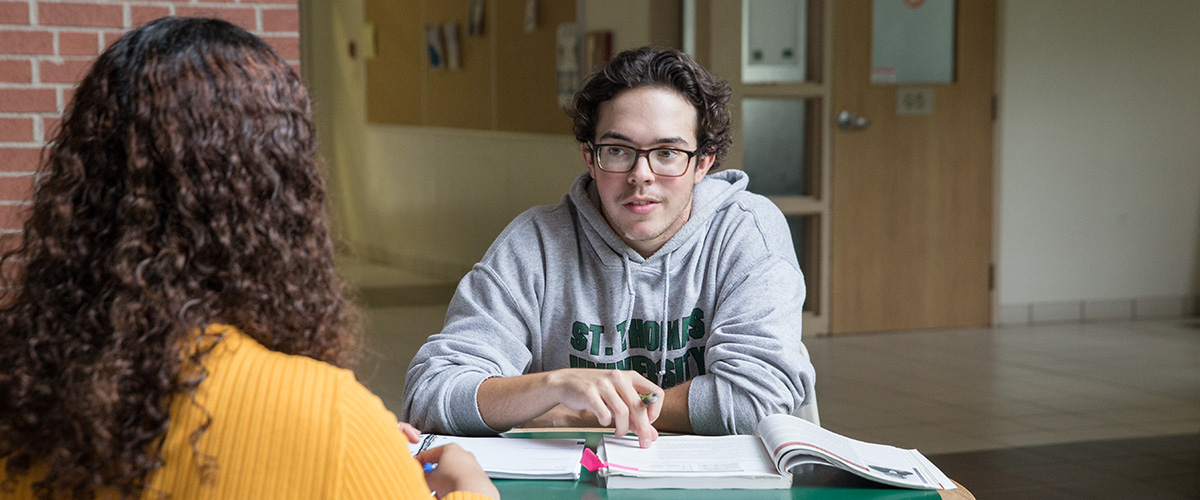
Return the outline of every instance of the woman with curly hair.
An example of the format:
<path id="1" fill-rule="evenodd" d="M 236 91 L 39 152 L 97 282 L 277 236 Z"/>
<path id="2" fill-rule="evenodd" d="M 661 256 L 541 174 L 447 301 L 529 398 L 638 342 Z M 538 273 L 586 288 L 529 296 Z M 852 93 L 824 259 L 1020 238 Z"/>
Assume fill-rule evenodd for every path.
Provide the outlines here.
<path id="1" fill-rule="evenodd" d="M 439 448 L 416 457 L 440 466 L 426 474 L 410 455 L 394 416 L 346 368 L 357 346 L 352 311 L 335 274 L 307 93 L 290 67 L 260 39 L 224 21 L 165 17 L 126 34 L 101 55 L 78 88 L 40 169 L 23 242 L 4 256 L 3 265 L 12 272 L 0 301 L 0 498 L 322 498 L 429 497 L 429 486 L 455 497 L 499 496 L 471 455 L 457 447 Z"/>

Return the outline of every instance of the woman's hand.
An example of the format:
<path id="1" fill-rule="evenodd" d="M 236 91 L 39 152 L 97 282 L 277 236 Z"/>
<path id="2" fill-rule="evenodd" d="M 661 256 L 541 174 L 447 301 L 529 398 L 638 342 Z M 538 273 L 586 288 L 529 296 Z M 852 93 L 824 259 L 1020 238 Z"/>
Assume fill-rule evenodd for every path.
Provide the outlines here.
<path id="1" fill-rule="evenodd" d="M 424 473 L 427 483 L 439 499 L 454 491 L 463 491 L 481 494 L 498 500 L 500 496 L 497 489 L 476 461 L 473 455 L 454 443 L 426 450 L 415 457 L 422 464 L 431 463 L 437 465 L 433 471 Z"/>
<path id="2" fill-rule="evenodd" d="M 401 431 L 407 438 L 410 443 L 417 443 L 420 435 L 420 431 L 407 422 L 398 422 L 397 426 Z"/>

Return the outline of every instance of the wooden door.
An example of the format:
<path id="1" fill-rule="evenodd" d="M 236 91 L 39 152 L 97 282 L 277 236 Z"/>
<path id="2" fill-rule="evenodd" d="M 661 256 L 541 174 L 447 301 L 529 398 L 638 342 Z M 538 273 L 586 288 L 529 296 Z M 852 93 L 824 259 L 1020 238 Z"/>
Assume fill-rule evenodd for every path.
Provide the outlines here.
<path id="1" fill-rule="evenodd" d="M 933 90 L 933 113 L 925 116 L 897 116 L 897 94 L 902 85 L 870 83 L 872 0 L 839 0 L 833 3 L 833 115 L 844 110 L 871 120 L 868 126 L 848 132 L 834 127 L 832 152 L 830 329 L 834 333 L 977 326 L 990 324 L 991 286 L 993 93 L 994 89 L 995 2 L 991 0 L 959 0 L 956 9 L 955 79 L 949 84 L 919 85 Z"/>

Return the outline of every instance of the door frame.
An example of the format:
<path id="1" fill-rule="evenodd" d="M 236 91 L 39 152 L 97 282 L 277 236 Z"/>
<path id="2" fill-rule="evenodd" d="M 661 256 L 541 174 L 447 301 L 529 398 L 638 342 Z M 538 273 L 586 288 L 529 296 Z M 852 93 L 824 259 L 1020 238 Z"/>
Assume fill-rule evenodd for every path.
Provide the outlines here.
<path id="1" fill-rule="evenodd" d="M 801 253 L 801 259 L 808 260 L 809 293 L 806 299 L 811 309 L 803 312 L 804 332 L 809 335 L 825 336 L 829 334 L 830 282 L 831 181 L 833 120 L 832 115 L 832 54 L 833 0 L 808 0 L 809 47 L 807 52 L 809 81 L 801 83 L 741 83 L 742 1 L 696 0 L 696 58 L 715 73 L 726 78 L 731 88 L 730 107 L 735 114 L 741 109 L 744 98 L 782 98 L 805 99 L 819 104 L 814 111 L 816 117 L 809 121 L 811 138 L 815 133 L 819 147 L 810 158 L 809 168 L 817 169 L 811 174 L 817 188 L 811 196 L 769 196 L 786 216 L 816 216 L 815 241 L 811 239 Z M 734 117 L 733 142 L 721 168 L 742 169 L 742 134 L 741 119 Z"/>

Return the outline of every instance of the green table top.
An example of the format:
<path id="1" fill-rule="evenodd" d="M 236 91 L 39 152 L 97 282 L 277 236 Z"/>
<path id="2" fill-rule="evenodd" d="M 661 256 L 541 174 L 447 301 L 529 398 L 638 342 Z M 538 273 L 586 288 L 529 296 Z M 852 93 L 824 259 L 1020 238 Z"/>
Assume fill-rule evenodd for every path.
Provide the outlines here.
<path id="1" fill-rule="evenodd" d="M 877 500 L 908 500 L 939 499 L 940 495 L 935 491 L 901 489 L 858 483 L 853 484 L 816 486 L 795 485 L 790 489 L 774 490 L 609 490 L 601 487 L 595 473 L 585 471 L 578 482 L 570 481 L 494 480 L 503 499 L 628 499 L 651 498 L 655 500 L 731 500 L 742 499 Z"/>
<path id="2" fill-rule="evenodd" d="M 579 481 L 547 480 L 493 480 L 503 499 L 629 499 L 678 500 L 797 499 L 820 500 L 933 500 L 942 498 L 937 491 L 901 489 L 878 484 L 832 467 L 814 467 L 795 475 L 792 489 L 779 490 L 608 490 L 601 485 L 600 479 L 595 473 L 584 470 Z M 514 430 L 503 435 L 518 438 L 564 438 L 585 439 L 587 447 L 595 450 L 604 432 L 594 431 L 548 431 L 539 429 L 535 431 Z"/>

